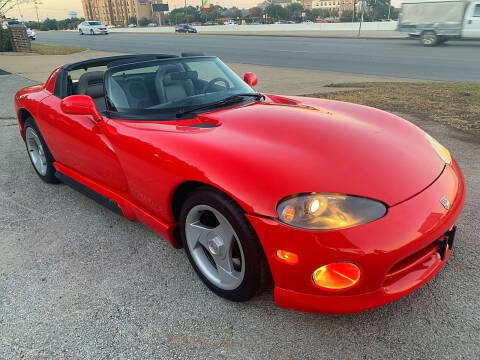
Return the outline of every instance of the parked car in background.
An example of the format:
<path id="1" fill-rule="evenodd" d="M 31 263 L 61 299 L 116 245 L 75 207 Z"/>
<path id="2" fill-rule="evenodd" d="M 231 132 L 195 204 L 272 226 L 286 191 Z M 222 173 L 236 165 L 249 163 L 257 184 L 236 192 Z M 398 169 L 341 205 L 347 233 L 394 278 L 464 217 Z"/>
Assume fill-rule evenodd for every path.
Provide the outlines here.
<path id="1" fill-rule="evenodd" d="M 21 22 L 15 19 L 11 19 L 2 22 L 2 28 L 4 29 L 8 29 L 9 26 L 24 26 L 26 29 L 27 37 L 31 40 L 35 40 L 36 38 L 36 33 L 35 31 L 28 28 Z"/>
<path id="2" fill-rule="evenodd" d="M 197 29 L 192 26 L 188 24 L 181 24 L 176 26 L 175 31 L 177 33 L 197 33 Z"/>
<path id="3" fill-rule="evenodd" d="M 135 28 L 138 26 L 135 24 L 130 24 L 129 23 L 128 28 Z"/>
<path id="4" fill-rule="evenodd" d="M 315 23 L 327 23 L 329 22 L 323 19 L 317 19 L 316 18 Z"/>
<path id="5" fill-rule="evenodd" d="M 78 32 L 79 30 L 80 35 L 88 34 L 93 35 L 100 34 L 104 34 L 104 35 L 108 34 L 108 30 L 106 26 L 101 23 L 97 21 L 85 21 L 81 23 L 80 23 L 78 27 Z"/>
<path id="6" fill-rule="evenodd" d="M 275 24 L 295 24 L 295 22 L 293 21 L 280 20 L 274 23 Z"/>
<path id="7" fill-rule="evenodd" d="M 402 5 L 402 9 L 398 24 L 398 31 L 408 33 L 411 38 L 419 39 L 420 43 L 426 46 L 434 46 L 445 42 L 449 39 L 461 39 L 480 40 L 480 1 L 464 0 L 406 0 Z"/>
<path id="8" fill-rule="evenodd" d="M 15 19 L 10 19 L 12 20 L 7 20 L 2 22 L 2 28 L 4 29 L 8 29 L 8 26 L 11 25 L 17 25 L 21 23 L 19 21 Z"/>
<path id="9" fill-rule="evenodd" d="M 310 20 L 306 20 L 301 23 L 305 24 L 312 24 L 314 23 Z"/>
<path id="10" fill-rule="evenodd" d="M 189 26 L 200 26 L 204 25 L 200 22 L 193 22 L 189 24 L 191 25 Z"/>
<path id="11" fill-rule="evenodd" d="M 236 22 L 233 20 L 229 20 L 225 22 L 224 25 L 230 26 L 231 25 L 236 25 Z"/>
<path id="12" fill-rule="evenodd" d="M 150 23 L 149 22 L 148 27 L 155 27 L 158 25 L 155 23 Z"/>
<path id="13" fill-rule="evenodd" d="M 31 28 L 26 28 L 27 35 L 30 40 L 36 40 L 36 34 L 35 30 L 29 29 Z"/>

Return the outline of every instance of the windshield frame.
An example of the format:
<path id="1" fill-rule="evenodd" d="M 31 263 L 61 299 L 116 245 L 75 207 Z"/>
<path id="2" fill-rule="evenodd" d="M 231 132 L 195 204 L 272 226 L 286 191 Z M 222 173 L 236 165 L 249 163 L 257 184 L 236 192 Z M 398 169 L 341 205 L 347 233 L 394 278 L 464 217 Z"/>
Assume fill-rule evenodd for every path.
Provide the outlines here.
<path id="1" fill-rule="evenodd" d="M 111 109 L 108 99 L 108 95 L 109 82 L 112 77 L 113 73 L 135 69 L 135 68 L 150 67 L 167 63 L 180 63 L 194 60 L 201 61 L 214 60 L 219 62 L 245 85 L 245 89 L 242 89 L 241 93 L 249 92 L 254 93 L 256 92 L 247 84 L 231 69 L 216 56 L 192 56 L 188 57 L 181 57 L 143 61 L 133 62 L 112 67 L 107 69 L 104 74 L 104 91 L 107 108 L 105 113 L 108 118 L 127 120 L 140 120 L 174 121 L 190 119 L 196 117 L 198 114 L 213 111 L 219 108 L 231 107 L 253 102 L 257 101 L 253 96 L 252 98 L 246 97 L 235 104 L 221 104 L 208 108 L 208 106 L 197 111 L 188 112 L 180 119 L 176 116 L 178 112 L 182 112 L 196 107 L 200 104 L 193 104 L 190 106 L 185 106 L 173 108 L 160 109 L 133 109 L 130 111 L 119 111 Z M 230 92 L 225 98 L 236 94 Z M 210 101 L 213 104 L 221 98 Z M 228 77 L 229 74 L 224 74 Z M 202 105 L 209 105 L 207 103 Z"/>

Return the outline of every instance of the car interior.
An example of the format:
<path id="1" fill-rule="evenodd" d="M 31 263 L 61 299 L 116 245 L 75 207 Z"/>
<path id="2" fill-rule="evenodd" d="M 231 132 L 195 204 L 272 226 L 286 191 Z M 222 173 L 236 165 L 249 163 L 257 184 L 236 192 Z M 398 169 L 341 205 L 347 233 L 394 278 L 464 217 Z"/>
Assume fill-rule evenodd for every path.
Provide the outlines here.
<path id="1" fill-rule="evenodd" d="M 198 72 L 191 69 L 184 63 L 165 63 L 151 68 L 143 73 L 125 72 L 120 76 L 111 77 L 108 91 L 115 103 L 109 98 L 111 108 L 143 109 L 152 108 L 159 105 L 176 101 L 192 96 L 210 92 L 221 91 L 230 88 L 228 81 L 220 80 L 213 84 L 205 80 L 199 79 Z M 99 112 L 103 112 L 107 110 L 104 88 L 104 74 L 107 69 L 117 66 L 135 62 L 153 60 L 157 58 L 145 57 L 135 57 L 125 59 L 115 60 L 104 65 L 75 69 L 68 72 L 67 79 L 67 95 L 87 95 L 92 98 Z M 183 56 L 191 56 L 196 53 L 184 53 Z"/>

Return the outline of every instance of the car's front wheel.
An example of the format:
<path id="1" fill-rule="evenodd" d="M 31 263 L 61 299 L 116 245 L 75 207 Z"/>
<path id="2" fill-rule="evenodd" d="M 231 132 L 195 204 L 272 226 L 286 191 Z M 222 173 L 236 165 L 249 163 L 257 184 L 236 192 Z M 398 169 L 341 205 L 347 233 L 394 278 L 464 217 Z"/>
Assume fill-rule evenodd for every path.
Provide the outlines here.
<path id="1" fill-rule="evenodd" d="M 265 284 L 269 273 L 264 254 L 257 236 L 251 225 L 236 202 L 219 191 L 207 187 L 196 190 L 183 204 L 180 215 L 180 234 L 189 260 L 202 281 L 214 292 L 220 296 L 233 301 L 245 301 L 261 291 Z"/>
<path id="2" fill-rule="evenodd" d="M 432 47 L 437 45 L 439 41 L 439 37 L 437 35 L 434 31 L 426 31 L 421 34 L 420 39 L 421 44 L 428 47 Z"/>
<path id="3" fill-rule="evenodd" d="M 30 118 L 25 121 L 24 128 L 24 136 L 27 150 L 32 164 L 39 177 L 44 181 L 48 183 L 57 183 L 58 181 L 55 176 L 54 159 L 49 150 L 37 126 L 32 118 Z"/>
<path id="4" fill-rule="evenodd" d="M 83 31 L 80 29 L 79 30 L 80 35 L 84 35 Z"/>

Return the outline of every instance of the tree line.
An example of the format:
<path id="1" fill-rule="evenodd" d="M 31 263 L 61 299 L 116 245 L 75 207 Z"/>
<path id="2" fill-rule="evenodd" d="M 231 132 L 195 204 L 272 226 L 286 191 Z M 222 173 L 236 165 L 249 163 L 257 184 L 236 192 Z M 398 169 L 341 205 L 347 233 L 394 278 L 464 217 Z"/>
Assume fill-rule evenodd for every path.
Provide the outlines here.
<path id="1" fill-rule="evenodd" d="M 25 22 L 26 27 L 37 30 L 47 31 L 50 30 L 76 30 L 79 24 L 86 20 L 83 18 L 71 18 L 60 20 L 47 18 L 41 22 L 33 21 L 29 21 Z"/>
<path id="2" fill-rule="evenodd" d="M 258 22 L 263 23 L 265 22 L 270 23 L 281 20 L 292 21 L 298 22 L 308 20 L 324 19 L 338 21 L 358 21 L 360 17 L 360 13 L 349 10 L 342 11 L 341 18 L 338 9 L 304 9 L 300 3 L 293 3 L 283 7 L 277 4 L 271 3 L 263 8 L 257 6 L 242 10 L 236 7 L 228 8 L 212 4 L 210 11 L 205 11 L 199 6 L 189 6 L 181 8 L 176 8 L 165 14 L 165 20 L 168 25 L 173 25 L 183 23 L 203 23 L 212 22 L 222 24 L 225 19 L 243 20 L 248 23 Z M 364 21 L 373 21 L 385 19 L 390 15 L 390 19 L 398 19 L 398 9 L 390 6 L 390 0 L 366 0 L 364 16 Z M 60 20 L 48 18 L 40 22 L 32 21 L 25 22 L 25 25 L 30 28 L 40 30 L 75 30 L 81 22 L 86 20 L 82 18 L 72 18 Z M 145 18 L 138 19 L 138 25 L 142 26 L 146 26 L 152 21 Z M 137 24 L 137 19 L 131 16 L 128 20 L 129 24 Z M 7 0 L 0 0 L 0 3 Z"/>
<path id="3" fill-rule="evenodd" d="M 338 9 L 323 9 L 319 8 L 311 9 L 304 9 L 301 3 L 292 3 L 284 7 L 272 2 L 263 8 L 257 6 L 244 10 L 234 7 L 228 9 L 217 5 L 212 5 L 210 11 L 205 11 L 199 6 L 196 7 L 192 6 L 174 9 L 167 14 L 166 19 L 168 24 L 200 22 L 204 23 L 211 21 L 220 23 L 223 19 L 245 20 L 247 23 L 252 22 L 273 22 L 281 20 L 292 21 L 298 22 L 308 20 L 314 21 L 317 19 L 336 19 L 342 21 L 357 21 L 361 15 L 350 10 L 342 11 L 341 18 Z M 373 21 L 387 19 L 390 15 L 390 19 L 397 19 L 399 10 L 391 6 L 390 0 L 367 0 L 365 5 L 364 18 L 365 21 Z"/>

